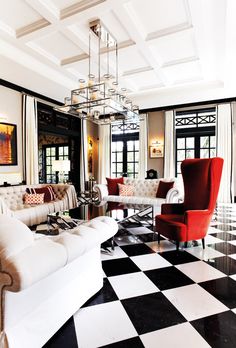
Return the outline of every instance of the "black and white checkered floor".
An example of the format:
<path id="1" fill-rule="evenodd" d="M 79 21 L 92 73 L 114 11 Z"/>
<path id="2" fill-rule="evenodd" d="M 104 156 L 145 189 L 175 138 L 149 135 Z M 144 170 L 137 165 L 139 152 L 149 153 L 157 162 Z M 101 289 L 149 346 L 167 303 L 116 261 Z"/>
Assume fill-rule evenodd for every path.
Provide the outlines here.
<path id="1" fill-rule="evenodd" d="M 102 254 L 104 277 L 104 286 L 101 291 L 85 304 L 50 340 L 44 347 L 49 348 L 59 347 L 82 348 L 108 347 L 115 348 L 171 348 L 176 347 L 187 348 L 226 347 L 236 348 L 236 205 L 218 206 L 206 240 L 207 249 L 203 250 L 201 245 L 190 246 L 177 252 L 173 243 L 163 239 L 158 246 L 155 233 L 145 227 L 136 227 L 128 226 L 126 230 L 122 229 L 116 239 L 115 254 L 111 256 Z"/>

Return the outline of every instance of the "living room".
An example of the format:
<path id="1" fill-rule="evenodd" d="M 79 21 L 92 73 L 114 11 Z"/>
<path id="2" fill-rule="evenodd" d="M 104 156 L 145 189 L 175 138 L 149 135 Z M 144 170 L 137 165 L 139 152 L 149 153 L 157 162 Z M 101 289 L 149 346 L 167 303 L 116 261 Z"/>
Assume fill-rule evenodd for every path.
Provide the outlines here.
<path id="1" fill-rule="evenodd" d="M 234 0 L 148 0 L 144 3 L 140 0 L 12 0 L 2 4 L 0 19 L 0 206 L 1 216 L 0 238 L 1 256 L 8 250 L 6 260 L 1 260 L 1 347 L 148 347 L 162 347 L 189 346 L 190 340 L 193 347 L 236 347 L 236 302 L 234 296 L 236 289 L 236 175 L 235 166 L 236 120 L 235 67 L 236 53 L 234 46 L 236 32 L 235 23 L 236 4 Z M 203 235 L 178 240 L 170 237 L 169 230 L 162 226 L 163 204 L 185 204 L 187 196 L 196 206 L 208 189 L 204 190 L 204 178 L 193 185 L 191 195 L 187 192 L 183 161 L 196 158 L 210 160 L 220 156 L 224 161 L 216 207 L 212 210 L 211 221 Z M 34 251 L 23 253 L 23 245 L 28 248 L 33 242 L 32 238 L 56 213 L 79 207 L 84 215 L 71 217 L 87 221 L 87 232 L 80 226 L 77 234 L 42 237 L 43 248 L 35 251 L 35 264 L 38 274 L 33 276 L 27 268 L 22 268 L 22 279 L 15 276 L 23 265 L 16 252 L 24 254 L 24 265 L 31 262 Z M 85 282 L 87 287 L 78 292 L 79 301 L 67 304 L 71 286 L 63 289 L 63 301 L 55 290 L 61 287 L 61 279 L 68 280 L 81 264 L 95 282 L 87 285 L 87 275 L 80 274 L 74 284 L 73 300 L 80 282 Z M 46 186 L 53 188 L 49 211 L 45 207 L 45 201 L 27 203 L 30 208 L 24 210 L 25 196 L 41 193 L 28 190 Z M 25 224 L 25 240 L 18 242 L 12 225 L 12 238 L 5 237 L 5 215 Z M 211 188 L 217 190 L 217 174 L 222 166 L 219 162 L 212 176 Z M 61 303 L 57 321 L 52 314 L 56 301 Z M 37 299 L 43 304 L 37 309 L 35 302 L 41 287 L 48 287 Z M 111 238 L 113 243 L 105 247 L 100 254 L 100 244 Z M 6 274 L 11 273 L 15 282 L 11 290 Z M 151 208 L 152 216 L 141 209 L 140 204 Z M 89 257 L 94 260 L 94 267 L 89 274 Z M 11 251 L 16 259 L 8 270 Z M 89 234 L 89 228 L 95 229 L 94 242 Z M 129 212 L 131 204 L 140 216 Z M 49 287 L 55 292 L 54 299 L 49 294 Z M 26 299 L 31 290 L 33 301 Z M 96 243 L 96 253 L 89 248 Z M 197 218 L 195 229 L 202 224 Z M 6 291 L 6 313 L 3 308 Z M 62 245 L 68 252 L 66 260 Z M 47 296 L 50 303 L 46 314 Z M 83 249 L 79 243 L 79 238 L 83 239 Z M 37 268 L 43 256 L 42 268 Z"/>

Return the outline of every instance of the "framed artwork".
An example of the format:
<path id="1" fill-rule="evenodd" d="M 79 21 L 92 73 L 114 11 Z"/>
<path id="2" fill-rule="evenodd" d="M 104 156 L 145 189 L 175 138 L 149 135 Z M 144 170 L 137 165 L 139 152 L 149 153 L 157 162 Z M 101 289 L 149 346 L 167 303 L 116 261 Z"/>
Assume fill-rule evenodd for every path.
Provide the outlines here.
<path id="1" fill-rule="evenodd" d="M 13 124 L 5 123 L 0 123 L 0 165 L 17 165 L 17 126 Z"/>
<path id="2" fill-rule="evenodd" d="M 158 158 L 163 157 L 163 145 L 152 145 L 154 146 L 150 146 L 149 149 L 149 154 L 150 158 Z"/>

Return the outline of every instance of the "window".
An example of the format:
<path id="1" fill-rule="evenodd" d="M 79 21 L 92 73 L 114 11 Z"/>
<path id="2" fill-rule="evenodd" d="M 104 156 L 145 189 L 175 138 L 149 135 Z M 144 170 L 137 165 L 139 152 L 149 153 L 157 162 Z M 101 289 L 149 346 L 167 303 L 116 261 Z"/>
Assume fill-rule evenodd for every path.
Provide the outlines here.
<path id="1" fill-rule="evenodd" d="M 176 175 L 179 176 L 181 175 L 181 170 L 180 166 L 182 161 L 187 158 L 208 158 L 216 156 L 216 139 L 215 134 L 216 112 L 215 108 L 210 108 L 208 109 L 204 109 L 192 111 L 177 112 L 175 124 L 176 128 Z"/>
<path id="2" fill-rule="evenodd" d="M 113 177 L 126 176 L 134 178 L 138 177 L 139 167 L 139 125 L 132 123 L 127 124 L 123 123 L 121 124 L 112 126 L 112 134 L 111 157 L 111 172 Z"/>
<path id="3" fill-rule="evenodd" d="M 44 178 L 44 182 L 49 183 L 56 183 L 56 172 L 52 170 L 52 161 L 55 160 L 68 160 L 69 158 L 69 146 L 66 144 L 61 145 L 57 144 L 53 145 L 44 145 L 43 148 L 43 152 L 44 164 L 43 168 L 44 174 L 43 172 Z M 69 173 L 64 173 L 64 179 L 67 180 L 69 179 Z"/>

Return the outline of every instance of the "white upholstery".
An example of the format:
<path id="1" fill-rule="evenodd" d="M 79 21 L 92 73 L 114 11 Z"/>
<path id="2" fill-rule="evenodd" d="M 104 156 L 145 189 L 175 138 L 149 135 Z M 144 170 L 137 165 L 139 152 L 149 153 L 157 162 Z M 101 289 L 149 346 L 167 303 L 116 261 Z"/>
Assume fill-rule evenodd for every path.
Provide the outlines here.
<path id="1" fill-rule="evenodd" d="M 0 347 L 4 347 L 8 340 L 9 348 L 26 347 L 41 347 L 78 308 L 101 288 L 103 275 L 99 255 L 100 244 L 114 235 L 118 229 L 117 223 L 111 217 L 99 217 L 83 224 L 70 231 L 63 232 L 59 235 L 51 237 L 35 234 L 25 225 L 16 218 L 3 215 L 0 215 L 0 252 L 1 258 L 0 273 L 1 307 L 0 324 L 1 328 Z M 41 291 L 46 295 L 40 303 Z M 33 328 L 34 336 L 29 329 L 31 325 Z M 45 322 L 50 323 L 49 327 L 45 327 Z M 37 330 L 42 325 L 45 330 Z M 44 314 L 45 310 L 48 311 L 46 319 Z M 38 316 L 43 310 L 42 317 Z M 45 286 L 49 287 L 49 294 Z"/>
<path id="2" fill-rule="evenodd" d="M 51 213 L 69 209 L 77 206 L 77 199 L 75 189 L 73 185 L 59 184 L 52 184 L 53 189 L 56 195 L 56 199 L 51 202 L 38 205 L 28 205 L 24 204 L 24 196 L 27 187 L 42 187 L 47 185 L 42 184 L 29 186 L 25 185 L 2 187 L 0 189 L 0 214 L 14 216 L 29 226 L 43 222 L 47 221 L 47 215 Z"/>
<path id="3" fill-rule="evenodd" d="M 128 204 L 144 204 L 153 205 L 155 214 L 160 212 L 162 203 L 169 203 L 178 202 L 180 195 L 179 190 L 177 186 L 177 178 L 172 178 L 166 179 L 162 178 L 158 179 L 140 179 L 124 178 L 124 184 L 134 186 L 134 195 L 130 196 L 108 195 L 107 185 L 99 184 L 95 185 L 94 190 L 98 193 L 100 201 L 110 201 L 123 203 Z M 164 182 L 174 181 L 174 187 L 168 191 L 166 198 L 157 198 L 156 194 L 160 181 L 166 181 Z"/>

